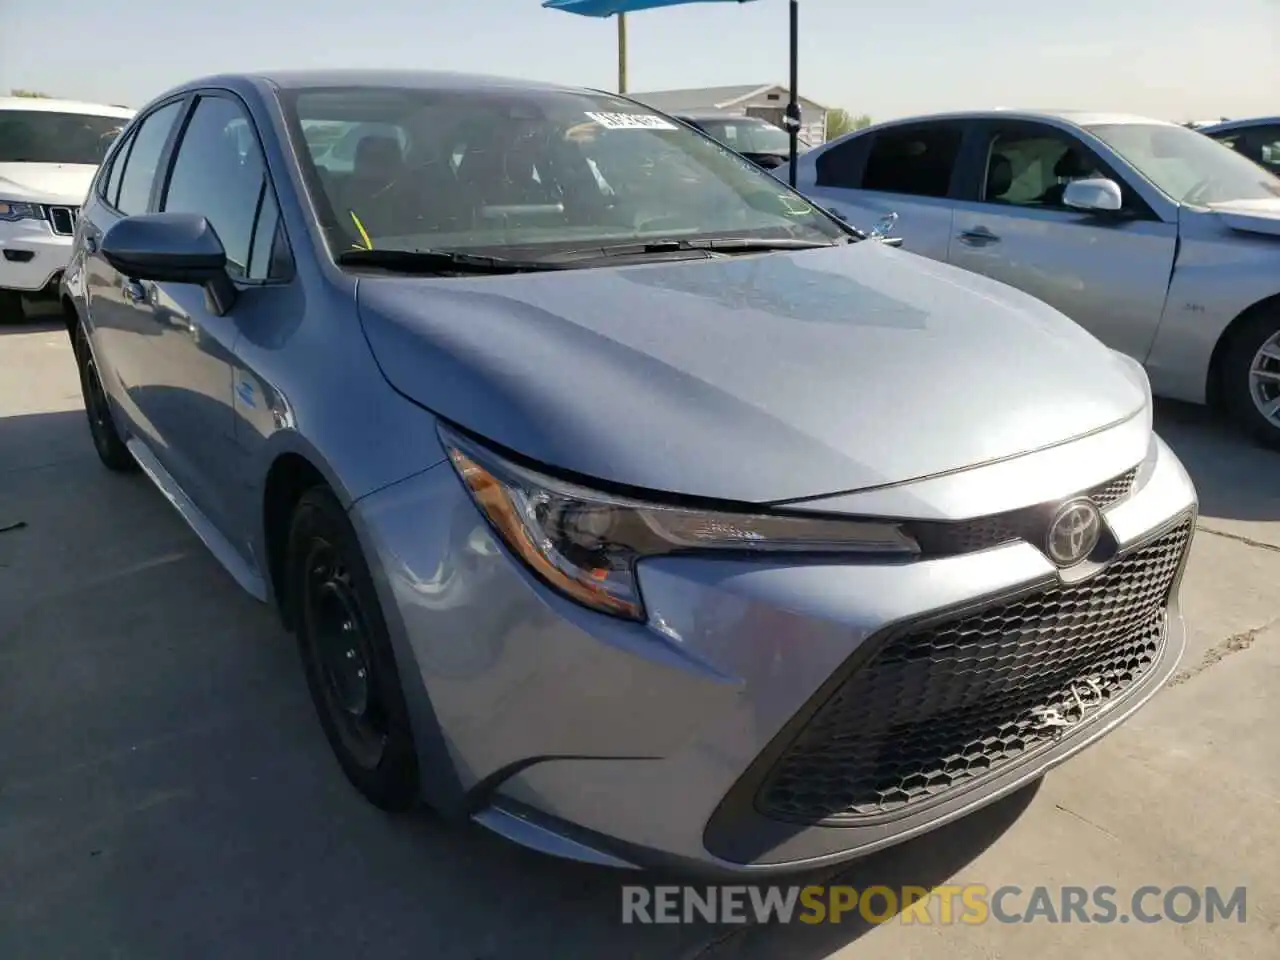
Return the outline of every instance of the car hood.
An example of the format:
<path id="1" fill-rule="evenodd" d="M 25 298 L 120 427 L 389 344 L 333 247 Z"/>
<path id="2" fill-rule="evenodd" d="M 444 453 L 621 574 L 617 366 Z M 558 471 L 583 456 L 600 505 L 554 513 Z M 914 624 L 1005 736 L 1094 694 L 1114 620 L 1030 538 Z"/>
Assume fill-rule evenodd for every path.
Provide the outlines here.
<path id="1" fill-rule="evenodd" d="M 1098 430 L 1140 412 L 1148 401 L 1144 379 L 1085 331 L 1048 306 L 1001 283 L 866 241 L 836 248 L 714 260 L 472 278 L 362 278 L 356 293 L 367 339 L 388 381 L 408 398 L 496 444 L 563 471 L 631 487 L 744 502 L 776 502 L 904 481 L 1022 454 Z"/>
<path id="2" fill-rule="evenodd" d="M 1270 199 L 1242 200 L 1214 203 L 1209 206 L 1227 226 L 1239 231 L 1276 236 L 1280 236 L 1280 198 Z"/>
<path id="3" fill-rule="evenodd" d="M 98 166 L 87 164 L 23 163 L 8 162 L 0 164 L 0 198 L 40 203 L 81 205 L 86 195 Z"/>

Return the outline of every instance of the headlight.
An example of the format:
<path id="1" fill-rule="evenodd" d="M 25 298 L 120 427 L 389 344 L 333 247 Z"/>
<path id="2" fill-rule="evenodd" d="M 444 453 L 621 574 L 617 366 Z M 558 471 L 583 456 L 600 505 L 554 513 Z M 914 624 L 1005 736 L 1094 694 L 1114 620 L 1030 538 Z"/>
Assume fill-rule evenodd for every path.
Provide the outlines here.
<path id="1" fill-rule="evenodd" d="M 24 219 L 32 219 L 43 220 L 45 215 L 38 204 L 12 201 L 0 200 L 0 221 L 13 222 Z"/>
<path id="2" fill-rule="evenodd" d="M 511 462 L 441 426 L 441 437 L 453 466 L 482 513 L 508 547 L 544 582 L 584 606 L 620 617 L 644 621 L 645 613 L 634 565 L 644 557 L 686 552 L 786 553 L 804 555 L 872 555 L 905 560 L 919 555 L 919 546 L 895 523 L 697 509 L 651 503 L 602 493 L 544 475 Z"/>

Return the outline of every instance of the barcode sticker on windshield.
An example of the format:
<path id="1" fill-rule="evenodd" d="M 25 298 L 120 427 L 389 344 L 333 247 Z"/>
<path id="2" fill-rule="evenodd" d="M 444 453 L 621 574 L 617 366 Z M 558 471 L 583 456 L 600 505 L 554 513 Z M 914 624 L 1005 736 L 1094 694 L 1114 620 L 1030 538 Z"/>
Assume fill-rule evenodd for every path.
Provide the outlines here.
<path id="1" fill-rule="evenodd" d="M 613 113 L 589 112 L 585 115 L 607 129 L 636 129 L 659 130 L 675 130 L 679 129 L 676 125 L 659 116 L 633 113 Z"/>

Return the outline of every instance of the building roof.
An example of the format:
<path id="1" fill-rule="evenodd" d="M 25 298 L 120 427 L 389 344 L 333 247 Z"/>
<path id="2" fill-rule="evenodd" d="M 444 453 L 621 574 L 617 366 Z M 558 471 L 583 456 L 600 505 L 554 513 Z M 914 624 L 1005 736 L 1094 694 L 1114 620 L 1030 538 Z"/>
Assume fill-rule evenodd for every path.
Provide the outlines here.
<path id="1" fill-rule="evenodd" d="M 132 109 L 123 107 L 44 97 L 0 97 L 0 111 L 19 111 L 54 112 L 128 119 L 135 115 Z"/>
<path id="2" fill-rule="evenodd" d="M 742 85 L 630 93 L 630 97 L 655 109 L 670 113 L 690 110 L 723 109 L 773 90 L 787 91 L 785 86 L 773 83 Z M 801 95 L 799 99 L 816 107 L 822 107 L 817 102 Z"/>

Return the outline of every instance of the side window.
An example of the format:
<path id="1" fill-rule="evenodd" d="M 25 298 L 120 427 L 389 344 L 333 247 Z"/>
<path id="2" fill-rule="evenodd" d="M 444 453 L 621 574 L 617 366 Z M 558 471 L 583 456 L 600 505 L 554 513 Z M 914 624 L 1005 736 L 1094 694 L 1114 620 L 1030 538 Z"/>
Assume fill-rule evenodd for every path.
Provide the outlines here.
<path id="1" fill-rule="evenodd" d="M 1072 138 L 1050 127 L 995 131 L 988 142 L 980 198 L 987 202 L 1066 210 L 1063 198 L 1066 187 L 1071 181 L 1103 176 L 1092 154 Z"/>
<path id="2" fill-rule="evenodd" d="M 858 189 L 861 185 L 862 160 L 865 154 L 868 140 L 865 136 L 848 139 L 825 149 L 820 153 L 815 162 L 817 186 L 850 189 Z"/>
<path id="3" fill-rule="evenodd" d="M 235 278 L 262 279 L 266 274 L 255 275 L 252 259 L 259 210 L 269 193 L 263 156 L 242 107 L 231 99 L 219 96 L 201 96 L 180 140 L 161 210 L 165 211 L 201 214 L 209 220 L 226 250 L 228 272 Z M 273 197 L 269 206 L 270 217 L 278 221 Z"/>
<path id="4" fill-rule="evenodd" d="M 128 155 L 132 148 L 134 138 L 131 134 L 127 140 L 123 141 L 113 157 L 105 179 L 99 193 L 107 203 L 116 206 L 118 201 L 121 178 L 125 167 Z"/>
<path id="5" fill-rule="evenodd" d="M 862 186 L 868 190 L 939 198 L 947 196 L 963 138 L 962 127 L 949 125 L 932 125 L 900 130 L 887 130 L 876 135 L 868 156 Z"/>
<path id="6" fill-rule="evenodd" d="M 123 167 L 116 194 L 107 197 L 122 214 L 131 215 L 146 213 L 162 152 L 182 106 L 182 101 L 177 101 L 159 108 L 144 119 L 134 133 L 126 157 L 122 151 Z"/>
<path id="7" fill-rule="evenodd" d="M 1257 128 L 1250 136 L 1252 147 L 1251 153 L 1256 160 L 1273 173 L 1280 175 L 1280 125 Z"/>

